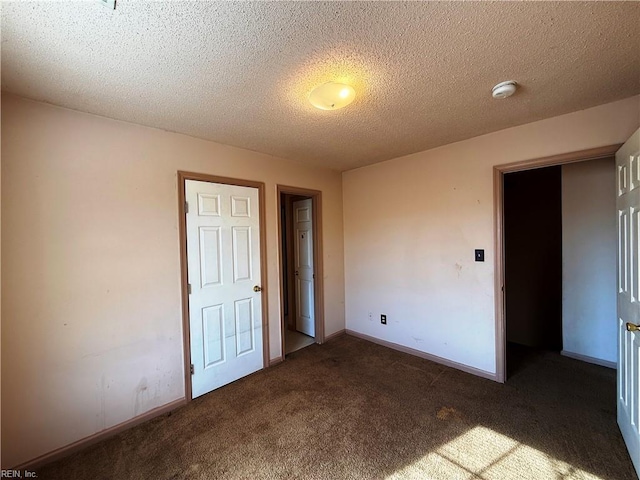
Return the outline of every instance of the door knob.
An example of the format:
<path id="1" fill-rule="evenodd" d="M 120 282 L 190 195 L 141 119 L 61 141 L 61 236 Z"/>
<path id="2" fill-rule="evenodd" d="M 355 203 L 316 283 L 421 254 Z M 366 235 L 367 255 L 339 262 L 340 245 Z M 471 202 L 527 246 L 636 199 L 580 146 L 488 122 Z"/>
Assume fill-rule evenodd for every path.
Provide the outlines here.
<path id="1" fill-rule="evenodd" d="M 261 287 L 257 285 L 253 287 L 253 291 L 256 292 L 260 292 L 262 291 L 262 287 Z"/>
<path id="2" fill-rule="evenodd" d="M 640 331 L 640 326 L 627 322 L 626 325 L 626 330 L 629 331 Z"/>
<path id="3" fill-rule="evenodd" d="M 295 275 L 298 276 L 299 274 L 299 272 L 297 271 L 295 271 Z"/>

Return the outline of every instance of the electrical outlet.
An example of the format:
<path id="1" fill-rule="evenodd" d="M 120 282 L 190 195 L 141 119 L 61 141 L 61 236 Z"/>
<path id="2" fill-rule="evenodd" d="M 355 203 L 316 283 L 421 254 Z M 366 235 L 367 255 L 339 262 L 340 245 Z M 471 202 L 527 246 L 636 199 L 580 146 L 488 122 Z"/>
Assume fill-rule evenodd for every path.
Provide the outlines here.
<path id="1" fill-rule="evenodd" d="M 116 7 L 116 0 L 96 0 L 98 1 L 105 6 L 111 9 L 115 9 Z"/>
<path id="2" fill-rule="evenodd" d="M 385 314 L 381 314 L 381 324 L 382 324 L 386 325 L 387 323 L 387 316 Z"/>

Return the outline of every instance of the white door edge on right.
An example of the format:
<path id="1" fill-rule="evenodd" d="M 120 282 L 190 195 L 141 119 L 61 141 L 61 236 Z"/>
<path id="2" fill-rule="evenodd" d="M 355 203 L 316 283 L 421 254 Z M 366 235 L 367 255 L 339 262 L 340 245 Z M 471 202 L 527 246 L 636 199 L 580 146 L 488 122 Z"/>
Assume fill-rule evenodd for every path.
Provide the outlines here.
<path id="1" fill-rule="evenodd" d="M 617 374 L 617 421 L 636 471 L 640 476 L 640 331 L 634 330 L 636 326 L 640 326 L 640 164 L 640 128 L 629 139 L 616 153 L 616 210 L 618 237 L 617 256 L 618 367 Z"/>

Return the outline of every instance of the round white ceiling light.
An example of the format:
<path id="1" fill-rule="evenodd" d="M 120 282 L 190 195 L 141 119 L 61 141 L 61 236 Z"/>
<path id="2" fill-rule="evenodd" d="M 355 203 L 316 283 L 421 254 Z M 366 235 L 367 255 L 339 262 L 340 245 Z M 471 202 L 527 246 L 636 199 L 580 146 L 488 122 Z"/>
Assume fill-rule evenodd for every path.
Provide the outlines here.
<path id="1" fill-rule="evenodd" d="M 492 90 L 492 94 L 493 98 L 505 98 L 509 97 L 514 94 L 517 88 L 517 83 L 514 81 L 506 81 L 498 84 L 494 86 Z"/>
<path id="2" fill-rule="evenodd" d="M 349 85 L 333 82 L 328 82 L 314 88 L 309 95 L 309 100 L 312 105 L 319 109 L 326 110 L 335 110 L 348 106 L 355 98 L 355 90 Z"/>

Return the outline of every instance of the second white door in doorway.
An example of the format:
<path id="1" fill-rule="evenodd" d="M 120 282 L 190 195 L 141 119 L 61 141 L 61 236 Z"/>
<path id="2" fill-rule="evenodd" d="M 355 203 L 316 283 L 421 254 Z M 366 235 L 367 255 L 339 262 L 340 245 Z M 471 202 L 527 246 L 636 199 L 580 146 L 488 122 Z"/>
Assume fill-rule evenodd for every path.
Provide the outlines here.
<path id="1" fill-rule="evenodd" d="M 312 198 L 293 202 L 293 213 L 295 242 L 294 243 L 295 250 L 294 254 L 296 307 L 296 329 L 304 334 L 315 337 L 314 286 L 313 239 L 312 204 Z"/>

